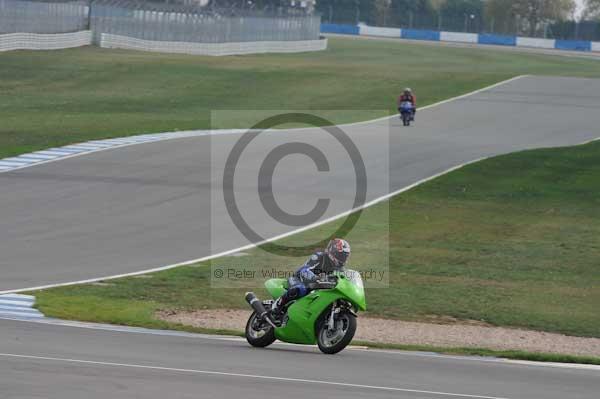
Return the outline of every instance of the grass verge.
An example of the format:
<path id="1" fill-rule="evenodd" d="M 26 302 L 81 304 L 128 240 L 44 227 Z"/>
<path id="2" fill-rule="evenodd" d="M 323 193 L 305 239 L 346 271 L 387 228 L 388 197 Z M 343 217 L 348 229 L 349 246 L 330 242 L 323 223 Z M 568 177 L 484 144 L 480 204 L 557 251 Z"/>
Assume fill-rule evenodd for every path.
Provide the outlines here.
<path id="1" fill-rule="evenodd" d="M 334 123 L 359 121 L 382 116 L 381 112 L 360 110 L 394 110 L 396 96 L 403 87 L 410 86 L 416 90 L 420 105 L 429 104 L 522 74 L 600 77 L 597 60 L 474 49 L 423 45 L 390 41 L 358 40 L 331 37 L 328 51 L 316 53 L 207 57 L 137 52 L 89 47 L 55 51 L 13 51 L 0 54 L 0 158 L 50 147 L 95 139 L 117 137 L 141 133 L 210 128 L 210 110 L 235 110 L 254 109 L 355 110 L 350 121 L 347 113 L 330 113 Z M 241 117 L 213 127 L 248 127 L 250 122 Z"/>
<path id="2" fill-rule="evenodd" d="M 351 344 L 365 346 L 376 349 L 388 349 L 410 351 L 418 351 L 433 352 L 443 354 L 447 354 L 471 356 L 493 357 L 518 360 L 522 360 L 544 362 L 569 363 L 600 365 L 600 357 L 566 355 L 550 353 L 544 353 L 521 351 L 501 351 L 482 348 L 460 347 L 442 347 L 422 345 L 408 345 L 386 344 L 359 341 L 355 341 Z"/>

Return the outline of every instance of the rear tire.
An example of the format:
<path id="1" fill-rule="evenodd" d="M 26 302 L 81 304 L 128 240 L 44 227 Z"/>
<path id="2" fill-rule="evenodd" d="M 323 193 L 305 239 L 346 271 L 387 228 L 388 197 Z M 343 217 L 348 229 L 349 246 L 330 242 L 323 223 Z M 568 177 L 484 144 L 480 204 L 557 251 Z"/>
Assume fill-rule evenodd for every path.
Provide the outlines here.
<path id="1" fill-rule="evenodd" d="M 276 339 L 274 329 L 271 325 L 264 321 L 260 322 L 257 319 L 257 315 L 254 311 L 248 320 L 246 325 L 245 332 L 245 336 L 249 344 L 255 347 L 266 347 L 273 343 Z M 260 328 L 256 329 L 258 325 Z"/>
<path id="2" fill-rule="evenodd" d="M 403 125 L 406 126 L 410 126 L 410 116 L 406 114 L 403 114 L 402 117 Z"/>
<path id="3" fill-rule="evenodd" d="M 317 330 L 317 342 L 320 350 L 326 354 L 336 354 L 345 348 L 352 340 L 355 334 L 357 326 L 356 316 L 348 312 L 342 312 L 336 317 L 335 324 L 336 328 L 334 332 L 329 331 L 326 317 L 322 319 Z"/>

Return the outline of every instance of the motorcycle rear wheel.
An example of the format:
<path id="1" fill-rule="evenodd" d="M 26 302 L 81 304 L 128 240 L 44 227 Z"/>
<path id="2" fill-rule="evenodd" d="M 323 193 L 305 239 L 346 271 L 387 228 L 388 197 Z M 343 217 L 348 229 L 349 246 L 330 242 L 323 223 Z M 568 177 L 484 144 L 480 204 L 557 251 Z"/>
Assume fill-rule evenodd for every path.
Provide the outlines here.
<path id="1" fill-rule="evenodd" d="M 342 312 L 335 318 L 335 328 L 332 332 L 328 328 L 328 324 L 326 318 L 322 319 L 317 330 L 317 342 L 320 350 L 326 354 L 336 354 L 345 348 L 352 340 L 356 331 L 357 325 L 356 317 L 352 314 L 348 312 Z"/>
<path id="2" fill-rule="evenodd" d="M 266 347 L 273 343 L 276 339 L 273 327 L 269 324 L 265 322 L 261 322 L 257 319 L 257 315 L 254 311 L 248 320 L 246 325 L 245 332 L 245 336 L 249 344 L 255 347 Z M 258 329 L 258 326 L 263 327 Z"/>

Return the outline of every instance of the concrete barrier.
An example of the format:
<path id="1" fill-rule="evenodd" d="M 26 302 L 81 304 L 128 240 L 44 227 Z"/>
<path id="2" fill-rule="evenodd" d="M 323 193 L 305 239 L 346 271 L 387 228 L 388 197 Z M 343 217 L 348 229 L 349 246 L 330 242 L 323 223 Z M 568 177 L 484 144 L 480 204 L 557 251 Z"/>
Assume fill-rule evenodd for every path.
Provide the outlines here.
<path id="1" fill-rule="evenodd" d="M 405 39 L 418 40 L 440 41 L 440 31 L 427 30 L 407 29 L 402 29 L 401 33 L 401 37 Z"/>
<path id="2" fill-rule="evenodd" d="M 53 34 L 15 33 L 0 35 L 0 51 L 6 51 L 23 49 L 24 50 L 52 50 L 79 47 L 92 44 L 92 35 L 91 31 L 78 31 L 80 32 Z"/>
<path id="3" fill-rule="evenodd" d="M 530 38 L 526 37 L 517 37 L 516 45 L 520 47 L 544 48 L 551 49 L 555 49 L 555 40 L 551 39 Z"/>
<path id="4" fill-rule="evenodd" d="M 568 50 L 587 51 L 591 51 L 591 41 L 567 40 L 556 40 L 555 47 L 557 49 Z"/>
<path id="5" fill-rule="evenodd" d="M 516 37 L 512 36 L 508 36 L 489 34 L 478 34 L 478 43 L 481 44 L 497 45 L 516 46 Z"/>
<path id="6" fill-rule="evenodd" d="M 474 43 L 478 43 L 478 35 L 471 33 L 447 32 L 440 32 L 440 41 L 451 42 Z"/>
<path id="7" fill-rule="evenodd" d="M 374 27 L 366 25 L 359 25 L 359 34 L 369 36 L 390 37 L 401 38 L 401 29 L 395 28 Z"/>
<path id="8" fill-rule="evenodd" d="M 321 23 L 321 32 L 324 33 L 344 34 L 355 35 L 360 35 L 360 30 L 359 26 L 355 25 L 332 24 L 328 23 Z"/>
<path id="9" fill-rule="evenodd" d="M 101 34 L 100 46 L 104 48 L 116 48 L 145 51 L 153 52 L 176 53 L 198 55 L 218 56 L 252 54 L 263 53 L 293 53 L 325 50 L 327 47 L 327 39 L 304 41 L 272 41 L 250 42 L 228 43 L 204 43 L 182 42 L 152 41 L 111 34 Z"/>
<path id="10" fill-rule="evenodd" d="M 600 52 L 600 42 L 592 42 L 591 45 L 591 51 L 596 52 Z"/>

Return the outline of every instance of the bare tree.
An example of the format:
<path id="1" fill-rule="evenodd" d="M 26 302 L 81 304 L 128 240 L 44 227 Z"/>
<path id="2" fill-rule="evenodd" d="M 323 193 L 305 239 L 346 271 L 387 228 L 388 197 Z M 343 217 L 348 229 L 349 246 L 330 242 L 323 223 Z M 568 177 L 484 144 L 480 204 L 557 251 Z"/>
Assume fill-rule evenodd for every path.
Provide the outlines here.
<path id="1" fill-rule="evenodd" d="M 487 6 L 488 16 L 502 22 L 514 26 L 518 31 L 522 24 L 529 36 L 535 36 L 538 31 L 542 26 L 544 22 L 563 20 L 568 18 L 573 12 L 575 8 L 575 4 L 574 0 L 489 0 Z M 517 20 L 521 22 L 518 25 Z"/>
<path id="2" fill-rule="evenodd" d="M 583 19 L 594 19 L 592 18 L 600 19 L 600 0 L 586 0 L 585 4 L 585 8 L 582 15 Z"/>
<path id="3" fill-rule="evenodd" d="M 444 5 L 447 1 L 448 0 L 430 0 L 431 5 L 434 10 L 439 11 Z"/>
<path id="4" fill-rule="evenodd" d="M 374 0 L 374 6 L 376 25 L 379 26 L 387 26 L 387 19 L 390 13 L 391 4 L 391 0 Z"/>

